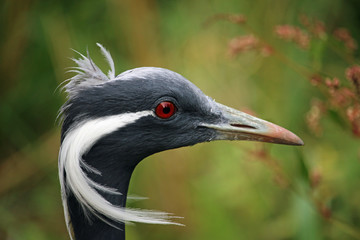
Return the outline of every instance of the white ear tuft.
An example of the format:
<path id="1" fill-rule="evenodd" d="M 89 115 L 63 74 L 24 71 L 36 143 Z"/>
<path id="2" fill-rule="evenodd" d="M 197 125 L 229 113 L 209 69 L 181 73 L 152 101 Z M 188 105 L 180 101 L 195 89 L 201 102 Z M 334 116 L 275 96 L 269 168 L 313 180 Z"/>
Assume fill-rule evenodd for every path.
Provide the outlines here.
<path id="1" fill-rule="evenodd" d="M 171 221 L 172 218 L 176 218 L 166 213 L 147 210 L 130 209 L 114 205 L 105 199 L 98 191 L 105 192 L 116 195 L 122 194 L 115 189 L 104 186 L 90 179 L 84 170 L 85 169 L 101 176 L 101 172 L 84 162 L 82 156 L 100 139 L 110 133 L 120 129 L 134 122 L 143 117 L 149 116 L 153 114 L 151 110 L 133 113 L 125 113 L 117 115 L 102 117 L 80 122 L 67 131 L 60 148 L 59 157 L 59 176 L 65 216 L 68 230 L 71 236 L 70 220 L 67 203 L 67 199 L 70 191 L 72 192 L 84 210 L 85 216 L 89 216 L 90 212 L 112 226 L 103 216 L 116 222 L 126 222 L 124 223 L 138 222 L 156 224 L 169 224 L 182 225 Z"/>

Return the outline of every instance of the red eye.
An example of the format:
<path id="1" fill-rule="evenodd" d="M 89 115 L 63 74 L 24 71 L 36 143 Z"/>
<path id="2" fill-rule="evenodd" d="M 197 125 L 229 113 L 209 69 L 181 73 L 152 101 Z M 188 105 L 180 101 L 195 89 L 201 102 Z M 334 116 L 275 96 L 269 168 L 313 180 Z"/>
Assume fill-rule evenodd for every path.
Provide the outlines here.
<path id="1" fill-rule="evenodd" d="M 164 119 L 170 118 L 172 116 L 176 113 L 177 109 L 173 103 L 172 102 L 164 101 L 166 102 L 162 102 L 156 107 L 155 112 L 158 117 Z"/>

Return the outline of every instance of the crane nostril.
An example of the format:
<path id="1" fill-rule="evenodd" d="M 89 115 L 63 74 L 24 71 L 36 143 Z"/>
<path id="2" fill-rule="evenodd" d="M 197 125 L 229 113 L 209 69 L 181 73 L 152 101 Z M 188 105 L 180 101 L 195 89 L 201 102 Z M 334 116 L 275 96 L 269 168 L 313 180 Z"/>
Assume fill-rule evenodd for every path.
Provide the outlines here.
<path id="1" fill-rule="evenodd" d="M 234 127 L 244 128 L 253 129 L 257 129 L 255 127 L 243 124 L 229 124 Z"/>

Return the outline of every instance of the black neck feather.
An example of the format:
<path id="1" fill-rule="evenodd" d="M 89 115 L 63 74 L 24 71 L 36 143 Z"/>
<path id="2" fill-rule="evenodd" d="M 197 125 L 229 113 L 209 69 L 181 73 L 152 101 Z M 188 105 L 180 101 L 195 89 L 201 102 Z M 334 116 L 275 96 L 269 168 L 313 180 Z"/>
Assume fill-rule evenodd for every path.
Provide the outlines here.
<path id="1" fill-rule="evenodd" d="M 138 156 L 124 155 L 120 149 L 115 147 L 111 152 L 107 137 L 94 145 L 90 151 L 85 155 L 83 157 L 86 163 L 101 172 L 101 176 L 83 169 L 92 180 L 102 185 L 117 189 L 122 195 L 114 195 L 98 191 L 103 197 L 114 205 L 122 207 L 126 206 L 127 193 L 130 179 L 133 171 L 138 162 L 142 159 Z M 103 240 L 125 240 L 125 225 L 122 223 L 117 223 L 103 216 L 103 218 L 112 225 L 110 225 L 87 210 L 85 210 L 90 216 L 90 222 L 86 217 L 83 209 L 73 194 L 70 194 L 68 198 L 68 207 L 75 238 L 77 240 Z M 105 148 L 107 152 L 103 152 Z"/>

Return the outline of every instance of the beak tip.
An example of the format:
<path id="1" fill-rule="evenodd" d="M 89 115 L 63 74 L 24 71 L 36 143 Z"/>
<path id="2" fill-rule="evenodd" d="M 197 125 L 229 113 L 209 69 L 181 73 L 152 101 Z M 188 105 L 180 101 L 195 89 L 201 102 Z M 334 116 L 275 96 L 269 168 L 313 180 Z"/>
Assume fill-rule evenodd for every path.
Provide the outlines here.
<path id="1" fill-rule="evenodd" d="M 288 138 L 289 142 L 293 143 L 292 144 L 292 145 L 299 146 L 303 146 L 304 144 L 303 140 L 295 134 L 289 131 L 284 129 L 286 131 L 286 135 Z"/>
<path id="2" fill-rule="evenodd" d="M 295 142 L 293 142 L 295 146 L 304 146 L 305 145 L 302 139 L 298 137 L 297 141 Z"/>
<path id="3" fill-rule="evenodd" d="M 269 131 L 268 136 L 273 137 L 276 139 L 277 139 L 278 143 L 291 145 L 298 146 L 303 146 L 304 144 L 303 140 L 297 136 L 297 135 L 288 130 L 284 128 L 279 126 L 272 123 L 268 123 Z"/>

